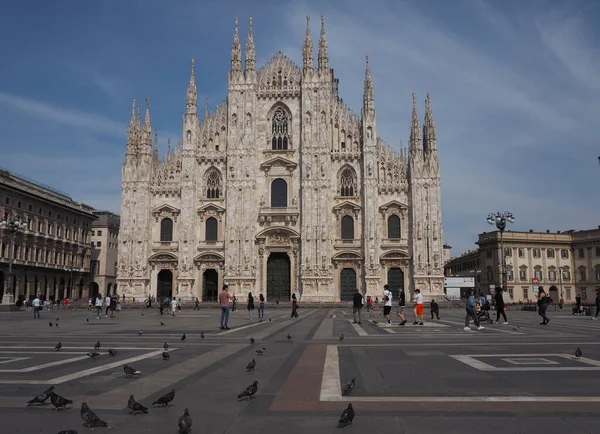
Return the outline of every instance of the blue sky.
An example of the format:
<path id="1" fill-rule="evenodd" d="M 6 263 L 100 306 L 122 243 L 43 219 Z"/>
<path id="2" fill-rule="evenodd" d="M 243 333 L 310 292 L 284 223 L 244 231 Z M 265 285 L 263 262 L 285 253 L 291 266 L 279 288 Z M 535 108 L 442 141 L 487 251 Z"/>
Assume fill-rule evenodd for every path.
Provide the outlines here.
<path id="1" fill-rule="evenodd" d="M 246 1 L 206 2 L 112 1 L 4 2 L 0 7 L 0 165 L 70 193 L 73 198 L 101 209 L 120 211 L 120 179 L 131 99 L 151 98 L 152 126 L 158 129 L 162 153 L 168 137 L 175 142 L 181 137 L 181 115 L 184 110 L 190 59 L 195 57 L 199 101 L 208 96 L 211 109 L 225 98 L 234 19 L 238 16 L 244 46 L 249 16 L 253 17 L 258 66 L 280 49 L 300 64 L 306 14 L 313 17 L 313 41 L 318 38 L 319 14 L 325 14 L 331 66 L 340 80 L 340 96 L 358 113 L 361 107 L 365 52 L 369 52 L 378 118 L 378 133 L 395 147 L 408 141 L 412 91 L 421 102 L 430 91 L 441 159 L 443 213 L 445 236 L 455 255 L 473 246 L 477 232 L 491 230 L 484 220 L 489 212 L 511 210 L 517 218 L 513 230 L 558 230 L 593 228 L 600 224 L 600 168 L 597 158 L 600 153 L 600 1 L 490 1 L 478 0 L 376 1 Z"/>

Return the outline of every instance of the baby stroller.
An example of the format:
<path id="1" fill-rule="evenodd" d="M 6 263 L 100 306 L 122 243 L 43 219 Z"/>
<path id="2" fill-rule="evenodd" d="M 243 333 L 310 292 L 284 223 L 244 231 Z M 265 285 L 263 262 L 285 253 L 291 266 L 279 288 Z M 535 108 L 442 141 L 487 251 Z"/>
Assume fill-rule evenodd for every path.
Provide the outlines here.
<path id="1" fill-rule="evenodd" d="M 477 305 L 477 317 L 480 322 L 484 322 L 493 323 L 493 321 L 489 312 L 491 308 L 490 304 L 488 300 L 485 300 L 483 306 Z"/>

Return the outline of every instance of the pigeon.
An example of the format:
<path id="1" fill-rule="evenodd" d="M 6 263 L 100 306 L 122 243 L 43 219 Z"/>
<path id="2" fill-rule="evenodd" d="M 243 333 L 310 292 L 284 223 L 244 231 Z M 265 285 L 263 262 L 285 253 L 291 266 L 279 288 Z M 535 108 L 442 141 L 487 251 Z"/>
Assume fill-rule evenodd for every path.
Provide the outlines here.
<path id="1" fill-rule="evenodd" d="M 76 430 L 64 430 L 58 433 L 59 434 L 78 434 Z"/>
<path id="2" fill-rule="evenodd" d="M 179 433 L 184 434 L 190 433 L 190 429 L 192 425 L 192 419 L 187 408 L 186 408 L 183 415 L 179 418 L 178 424 L 179 428 Z"/>
<path id="3" fill-rule="evenodd" d="M 355 385 L 355 378 L 351 378 L 353 379 L 345 385 L 342 391 L 342 396 L 349 396 L 353 394 L 354 393 Z"/>
<path id="4" fill-rule="evenodd" d="M 517 331 L 521 328 L 518 326 L 517 327 L 513 327 L 512 330 Z"/>
<path id="5" fill-rule="evenodd" d="M 128 408 L 132 411 L 134 416 L 139 412 L 148 413 L 148 409 L 134 399 L 134 395 L 130 395 L 129 399 L 128 400 Z"/>
<path id="6" fill-rule="evenodd" d="M 379 324 L 378 323 L 378 322 L 374 320 L 371 322 L 375 325 Z"/>
<path id="7" fill-rule="evenodd" d="M 55 411 L 59 409 L 59 408 L 63 408 L 63 410 L 66 410 L 66 406 L 73 403 L 73 401 L 60 396 L 53 392 L 52 391 L 50 395 L 52 404 L 55 408 Z"/>
<path id="8" fill-rule="evenodd" d="M 59 318 L 57 316 L 56 321 L 59 321 Z"/>
<path id="9" fill-rule="evenodd" d="M 167 352 L 163 352 L 162 355 L 163 360 L 169 360 L 170 358 L 170 354 Z"/>
<path id="10" fill-rule="evenodd" d="M 167 350 L 169 347 L 167 343 L 165 342 L 163 346 L 164 350 Z"/>
<path id="11" fill-rule="evenodd" d="M 344 339 L 344 335 L 342 333 L 339 338 L 339 340 L 341 343 Z"/>
<path id="12" fill-rule="evenodd" d="M 53 392 L 54 386 L 50 386 L 49 388 L 44 391 L 44 392 L 27 402 L 27 406 L 34 404 L 46 405 L 45 402 L 50 396 Z"/>
<path id="13" fill-rule="evenodd" d="M 87 355 L 88 356 L 93 359 L 98 356 L 100 355 L 100 354 L 94 351 L 95 352 L 88 352 Z"/>
<path id="14" fill-rule="evenodd" d="M 161 326 L 162 326 L 166 325 L 162 322 L 160 322 Z"/>
<path id="15" fill-rule="evenodd" d="M 81 405 L 81 409 L 80 413 L 81 417 L 85 422 L 82 426 L 90 428 L 95 427 L 106 427 L 109 425 L 99 418 L 97 416 L 87 405 L 84 401 Z"/>
<path id="16" fill-rule="evenodd" d="M 355 414 L 352 405 L 352 403 L 349 403 L 348 406 L 343 412 L 338 423 L 337 428 L 343 428 L 351 424 L 354 418 Z"/>
<path id="17" fill-rule="evenodd" d="M 254 338 L 250 338 L 250 343 L 253 344 L 255 343 L 255 339 Z"/>
<path id="18" fill-rule="evenodd" d="M 128 378 L 132 376 L 139 376 L 141 372 L 136 370 L 132 367 L 128 365 L 125 365 L 123 369 L 125 374 Z"/>
<path id="19" fill-rule="evenodd" d="M 273 319 L 269 318 L 269 322 L 273 321 L 271 320 Z"/>
<path id="20" fill-rule="evenodd" d="M 238 399 L 242 399 L 247 398 L 248 400 L 253 399 L 255 394 L 257 393 L 258 387 L 258 381 L 254 381 L 254 382 L 238 395 Z"/>
<path id="21" fill-rule="evenodd" d="M 248 372 L 253 371 L 254 371 L 256 364 L 255 359 L 251 359 L 253 360 L 247 364 L 246 369 Z"/>
<path id="22" fill-rule="evenodd" d="M 182 341 L 186 340 L 186 334 L 184 333 L 181 338 L 181 342 Z"/>
<path id="23" fill-rule="evenodd" d="M 175 389 L 172 389 L 169 393 L 165 394 L 152 403 L 153 407 L 155 405 L 161 405 L 168 408 L 168 404 L 174 399 L 175 393 Z"/>
<path id="24" fill-rule="evenodd" d="M 143 330 L 142 329 L 138 332 L 138 336 L 144 335 L 143 334 Z"/>
<path id="25" fill-rule="evenodd" d="M 201 332 L 200 335 L 201 339 L 205 339 L 205 336 L 203 332 Z"/>
<path id="26" fill-rule="evenodd" d="M 55 323 L 55 327 L 59 327 L 58 323 Z"/>
<path id="27" fill-rule="evenodd" d="M 289 333 L 287 336 L 287 340 L 289 341 L 293 338 L 292 337 Z"/>
<path id="28" fill-rule="evenodd" d="M 583 354 L 580 348 L 576 348 L 578 349 L 575 352 L 575 358 L 580 358 L 582 355 Z"/>
<path id="29" fill-rule="evenodd" d="M 60 341 L 55 345 L 55 351 L 60 351 L 60 350 L 62 347 L 62 345 Z"/>
<path id="30" fill-rule="evenodd" d="M 113 357 L 116 356 L 117 353 L 118 352 L 112 349 L 109 349 L 108 352 L 109 355 Z"/>
<path id="31" fill-rule="evenodd" d="M 94 348 L 95 350 L 99 350 L 101 346 L 100 341 L 99 341 L 95 344 Z"/>
<path id="32" fill-rule="evenodd" d="M 89 322 L 89 318 L 86 318 L 86 322 Z"/>
<path id="33" fill-rule="evenodd" d="M 257 351 L 256 349 L 256 354 L 260 356 L 263 355 L 263 350 L 259 349 Z"/>
<path id="34" fill-rule="evenodd" d="M 53 327 L 53 326 L 52 322 L 49 322 L 49 327 Z"/>

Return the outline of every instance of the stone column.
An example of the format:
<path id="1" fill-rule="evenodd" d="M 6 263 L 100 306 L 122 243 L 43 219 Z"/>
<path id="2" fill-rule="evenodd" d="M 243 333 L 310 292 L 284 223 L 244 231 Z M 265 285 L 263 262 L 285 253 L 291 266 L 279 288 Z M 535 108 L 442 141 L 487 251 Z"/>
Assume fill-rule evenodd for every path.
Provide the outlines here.
<path id="1" fill-rule="evenodd" d="M 27 279 L 26 282 L 26 286 L 25 299 L 28 300 L 31 294 L 31 280 Z"/>

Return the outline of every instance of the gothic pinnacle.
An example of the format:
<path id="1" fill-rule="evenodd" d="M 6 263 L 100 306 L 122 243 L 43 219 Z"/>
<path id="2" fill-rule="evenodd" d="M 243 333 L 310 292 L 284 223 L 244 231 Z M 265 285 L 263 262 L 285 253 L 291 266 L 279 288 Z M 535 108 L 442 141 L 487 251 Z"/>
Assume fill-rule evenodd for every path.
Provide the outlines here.
<path id="1" fill-rule="evenodd" d="M 410 143 L 410 151 L 422 150 L 421 143 L 420 132 L 420 128 L 417 110 L 416 95 L 414 92 L 412 95 L 413 101 L 412 118 L 411 122 Z"/>
<path id="2" fill-rule="evenodd" d="M 237 71 L 237 72 L 241 71 L 241 49 L 239 37 L 238 20 L 236 16 L 235 23 L 234 40 L 232 44 L 231 61 L 231 71 Z"/>
<path id="3" fill-rule="evenodd" d="M 423 127 L 423 146 L 424 150 L 428 151 L 436 149 L 436 139 L 435 124 L 433 118 L 431 107 L 430 95 L 428 91 L 425 103 L 425 115 Z"/>
<path id="4" fill-rule="evenodd" d="M 205 99 L 204 116 L 204 122 L 206 122 L 208 118 L 208 96 L 206 96 Z"/>
<path id="5" fill-rule="evenodd" d="M 158 131 L 159 130 L 155 129 L 155 134 L 153 150 L 153 159 L 157 161 L 158 161 Z"/>
<path id="6" fill-rule="evenodd" d="M 328 45 L 326 39 L 324 15 L 321 15 L 321 30 L 319 43 L 318 64 L 319 71 L 324 72 L 328 71 Z"/>
<path id="7" fill-rule="evenodd" d="M 364 90 L 363 105 L 365 109 L 374 109 L 374 103 L 373 86 L 371 78 L 371 74 L 368 54 L 366 54 L 366 65 L 364 86 Z"/>
<path id="8" fill-rule="evenodd" d="M 150 116 L 150 111 L 149 113 L 150 107 L 150 99 L 148 98 L 146 98 L 146 111 L 144 124 L 144 128 L 151 136 Z"/>
<path id="9" fill-rule="evenodd" d="M 253 38 L 252 19 L 250 16 L 249 24 L 248 39 L 246 45 L 246 49 L 245 70 L 248 71 L 255 71 L 255 46 Z"/>
<path id="10" fill-rule="evenodd" d="M 190 80 L 187 91 L 186 106 L 186 115 L 195 115 L 197 112 L 197 92 L 195 82 L 195 63 L 193 58 L 191 61 L 191 67 Z"/>
<path id="11" fill-rule="evenodd" d="M 307 19 L 305 40 L 303 46 L 303 72 L 306 73 L 309 71 L 314 69 L 314 60 L 313 45 L 311 37 L 310 22 L 310 16 L 306 16 L 306 21 Z"/>

